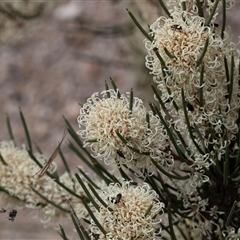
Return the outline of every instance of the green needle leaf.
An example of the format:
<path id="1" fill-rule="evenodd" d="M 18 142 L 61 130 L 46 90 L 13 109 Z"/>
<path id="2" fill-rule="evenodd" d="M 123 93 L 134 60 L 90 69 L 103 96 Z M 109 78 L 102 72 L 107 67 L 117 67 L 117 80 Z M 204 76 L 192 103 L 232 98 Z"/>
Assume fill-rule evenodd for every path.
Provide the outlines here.
<path id="1" fill-rule="evenodd" d="M 99 206 L 91 195 L 84 183 L 82 179 L 81 179 L 77 173 L 75 175 L 84 192 L 92 203 L 97 210 L 98 212 L 100 208 L 99 207 Z"/>
<path id="2" fill-rule="evenodd" d="M 228 88 L 228 92 L 229 96 L 228 95 L 229 101 L 229 105 L 231 102 L 233 89 L 234 75 L 234 69 L 235 65 L 234 56 L 232 52 L 231 56 L 231 60 L 230 75 L 230 80 Z"/>
<path id="3" fill-rule="evenodd" d="M 130 95 L 129 108 L 129 109 L 132 114 L 133 104 L 134 99 L 133 94 L 133 90 L 131 87 Z"/>
<path id="4" fill-rule="evenodd" d="M 8 132 L 11 140 L 13 141 L 14 145 L 15 147 L 16 145 L 16 144 L 14 136 L 12 130 L 10 119 L 8 115 L 6 115 L 6 120 Z"/>
<path id="5" fill-rule="evenodd" d="M 165 47 L 164 46 L 164 50 L 166 54 L 167 54 L 169 58 L 174 59 L 172 58 L 176 58 L 176 56 L 175 56 L 169 52 L 169 50 Z"/>
<path id="6" fill-rule="evenodd" d="M 200 107 L 203 107 L 204 102 L 203 95 L 203 91 L 204 77 L 204 64 L 202 64 L 200 75 L 200 91 L 199 89 L 200 95 L 199 97 L 200 101 Z"/>
<path id="7" fill-rule="evenodd" d="M 0 161 L 1 161 L 3 165 L 7 166 L 8 165 L 4 159 L 1 153 L 0 154 Z"/>
<path id="8" fill-rule="evenodd" d="M 57 208 L 62 211 L 68 213 L 69 213 L 69 210 L 66 209 L 62 207 L 58 204 L 57 204 L 50 200 L 45 196 L 36 190 L 32 187 L 31 188 L 33 192 L 34 192 L 47 202 L 52 205 L 56 208 Z"/>
<path id="9" fill-rule="evenodd" d="M 166 65 L 158 50 L 158 48 L 153 48 L 153 50 L 158 58 L 160 62 L 163 69 L 166 69 Z M 163 71 L 164 73 L 164 70 Z"/>
<path id="10" fill-rule="evenodd" d="M 131 12 L 127 9 L 126 9 L 129 15 L 133 21 L 134 23 L 143 34 L 146 38 L 152 42 L 153 40 L 153 39 L 143 28 L 139 23 L 132 13 L 133 12 Z"/>
<path id="11" fill-rule="evenodd" d="M 173 240 L 177 240 L 174 232 L 172 218 L 171 208 L 171 204 L 169 201 L 168 206 L 168 214 L 169 226 L 171 235 L 171 239 Z"/>
<path id="12" fill-rule="evenodd" d="M 77 231 L 79 236 L 81 239 L 85 239 L 86 237 L 86 239 L 90 240 L 91 239 L 89 235 L 86 231 L 84 227 L 82 225 L 78 217 L 69 200 L 65 197 L 64 197 L 66 202 L 68 206 L 70 211 L 70 215 L 71 217 L 75 227 Z M 84 234 L 85 238 L 83 237 Z M 82 234 L 83 232 L 83 235 Z"/>
<path id="13" fill-rule="evenodd" d="M 91 178 L 79 167 L 77 167 L 79 171 L 88 182 L 91 182 L 89 183 L 95 187 L 93 188 L 99 189 L 99 188 Z"/>
<path id="14" fill-rule="evenodd" d="M 160 168 L 160 164 L 157 164 L 151 157 L 151 160 L 152 162 L 159 171 L 169 177 L 169 179 L 172 179 L 185 180 L 189 179 L 189 176 L 188 175 L 182 176 L 173 175 L 168 172 L 161 167 Z"/>
<path id="15" fill-rule="evenodd" d="M 146 114 L 146 121 L 148 125 L 149 130 L 150 128 L 150 117 L 148 111 Z"/>
<path id="16" fill-rule="evenodd" d="M 86 142 L 95 143 L 93 142 L 98 142 L 98 139 L 87 139 Z"/>
<path id="17" fill-rule="evenodd" d="M 85 240 L 85 239 L 81 231 L 80 227 L 77 222 L 75 218 L 72 214 L 70 214 L 71 218 L 77 232 L 80 239 L 81 240 Z"/>
<path id="18" fill-rule="evenodd" d="M 69 240 L 66 235 L 64 230 L 62 226 L 59 224 L 60 230 L 60 234 L 59 232 L 60 236 L 64 239 L 62 240 Z"/>
<path id="19" fill-rule="evenodd" d="M 25 119 L 22 112 L 20 108 L 19 109 L 20 116 L 24 129 L 25 135 L 27 139 L 28 147 L 30 152 L 32 152 L 32 145 L 30 136 L 27 126 Z"/>
<path id="20" fill-rule="evenodd" d="M 107 82 L 106 80 L 105 82 L 105 89 L 108 91 L 109 89 Z M 107 97 L 110 98 L 111 96 L 110 97 L 110 93 L 111 92 L 107 92 Z"/>
<path id="21" fill-rule="evenodd" d="M 102 200 L 96 191 L 92 186 L 92 185 L 88 183 L 88 187 L 90 188 L 92 192 L 102 205 L 106 208 L 110 209 L 106 203 L 105 203 L 103 199 Z"/>
<path id="22" fill-rule="evenodd" d="M 222 18 L 221 24 L 222 23 L 221 33 L 221 37 L 222 39 L 224 38 L 224 34 L 226 25 L 226 0 L 222 0 L 221 2 L 222 6 L 222 10 L 221 14 Z"/>
<path id="23" fill-rule="evenodd" d="M 150 204 L 147 210 L 146 209 L 146 213 L 145 213 L 144 217 L 148 217 L 147 216 L 150 212 L 153 206 L 153 204 Z"/>
<path id="24" fill-rule="evenodd" d="M 87 210 L 90 216 L 100 230 L 105 236 L 107 233 L 104 228 L 103 228 L 99 222 L 96 218 L 94 214 L 89 207 L 87 203 L 83 200 L 82 202 Z"/>
<path id="25" fill-rule="evenodd" d="M 170 13 L 162 0 L 158 0 L 158 1 L 160 5 L 163 9 L 168 17 L 171 18 L 172 18 Z"/>
<path id="26" fill-rule="evenodd" d="M 165 120 L 162 115 L 158 109 L 155 105 L 156 104 L 150 103 L 149 104 L 149 105 L 153 112 L 155 112 L 158 117 L 159 117 L 165 128 L 171 141 L 175 148 L 181 160 L 184 161 L 185 157 L 184 156 L 185 152 L 184 150 L 186 149 L 180 148 L 180 145 L 177 144 L 177 140 L 178 140 L 174 133 L 173 133 L 172 129 L 169 125 Z"/>
<path id="27" fill-rule="evenodd" d="M 116 133 L 118 136 L 123 142 L 124 144 L 125 142 L 126 146 L 135 152 L 136 152 L 143 155 L 150 155 L 150 153 L 148 152 L 142 152 L 140 151 L 136 148 L 130 146 L 131 142 L 130 144 L 119 132 L 116 132 Z"/>
<path id="28" fill-rule="evenodd" d="M 225 226 L 229 226 L 233 215 L 237 205 L 237 201 L 234 201 L 234 202 L 228 216 L 226 221 Z"/>
<path id="29" fill-rule="evenodd" d="M 121 95 L 113 79 L 110 77 L 111 83 L 115 91 L 116 93 L 117 91 L 117 95 L 120 100 L 121 96 Z"/>
<path id="30" fill-rule="evenodd" d="M 203 6 L 202 2 L 199 1 L 201 0 L 196 0 L 196 2 L 198 10 L 198 14 L 200 17 L 204 17 L 203 10 Z"/>
<path id="31" fill-rule="evenodd" d="M 207 50 L 209 43 L 209 38 L 207 38 L 205 44 L 201 55 L 197 61 L 197 66 L 199 66 L 202 62 Z"/>
<path id="32" fill-rule="evenodd" d="M 215 0 L 215 2 L 213 6 L 212 10 L 208 18 L 205 22 L 205 26 L 209 26 L 212 21 L 213 18 L 215 13 L 216 13 L 216 10 L 220 0 Z"/>

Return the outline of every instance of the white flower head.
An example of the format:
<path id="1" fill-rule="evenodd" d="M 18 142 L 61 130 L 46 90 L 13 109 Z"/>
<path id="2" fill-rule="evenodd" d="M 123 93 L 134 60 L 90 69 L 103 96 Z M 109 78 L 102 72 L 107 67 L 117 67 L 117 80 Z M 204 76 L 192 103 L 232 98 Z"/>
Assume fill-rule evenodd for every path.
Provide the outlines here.
<path id="1" fill-rule="evenodd" d="M 4 199 L 8 201 L 9 206 L 19 204 L 15 197 L 22 201 L 29 207 L 33 208 L 37 207 L 37 205 L 46 203 L 39 196 L 32 191 L 31 186 L 33 187 L 36 186 L 37 180 L 36 174 L 40 169 L 38 165 L 31 159 L 25 147 L 21 148 L 15 147 L 13 142 L 5 141 L 0 141 L 0 153 L 6 164 L 6 165 L 0 162 L 0 186 L 6 190 L 7 190 L 10 195 L 8 195 L 3 191 L 0 192 L 0 199 Z M 37 159 L 43 164 L 47 159 L 42 155 L 38 154 Z M 46 181 L 47 177 L 45 175 L 41 181 Z M 55 166 L 52 170 L 56 170 Z"/>
<path id="2" fill-rule="evenodd" d="M 0 201 L 4 201 L 8 204 L 7 208 L 14 207 L 26 207 L 37 211 L 35 213 L 41 220 L 45 226 L 47 226 L 59 217 L 66 217 L 68 214 L 68 208 L 64 198 L 63 197 L 70 199 L 72 204 L 76 210 L 77 215 L 80 217 L 87 217 L 87 212 L 79 199 L 58 185 L 56 181 L 45 175 L 39 180 L 36 173 L 40 170 L 39 166 L 32 160 L 24 146 L 22 149 L 15 146 L 12 141 L 0 141 L 0 153 L 5 163 L 0 162 L 0 186 L 4 190 L 0 189 Z M 71 190 L 76 192 L 80 195 L 83 191 L 81 187 L 77 182 L 73 173 L 66 172 L 59 177 L 59 181 Z M 36 154 L 36 157 L 39 162 L 44 165 L 47 160 L 45 156 L 41 154 Z M 59 206 L 60 208 L 55 207 L 32 190 L 32 188 L 49 200 Z M 53 162 L 53 167 L 52 165 L 49 170 L 51 174 L 56 171 L 56 163 Z M 8 194 L 4 191 L 8 191 Z"/>
<path id="3" fill-rule="evenodd" d="M 108 207 L 112 209 L 112 211 L 102 206 L 99 211 L 94 214 L 101 225 L 107 233 L 105 237 L 92 219 L 92 225 L 91 229 L 93 236 L 93 240 L 95 235 L 98 235 L 100 240 L 127 239 L 136 239 L 141 240 L 154 239 L 161 231 L 161 217 L 164 208 L 164 204 L 158 200 L 158 196 L 155 191 L 150 189 L 149 185 L 145 183 L 141 186 L 136 186 L 127 181 L 124 181 L 121 186 L 117 183 L 110 184 L 109 186 L 99 191 L 99 195 L 108 205 Z"/>
<path id="4" fill-rule="evenodd" d="M 144 106 L 142 100 L 136 97 L 133 98 L 132 109 L 130 111 L 130 97 L 128 92 L 126 95 L 121 95 L 117 92 L 113 90 L 108 90 L 101 93 L 102 97 L 98 97 L 98 93 L 94 93 L 81 108 L 78 120 L 80 129 L 78 133 L 84 140 L 85 138 L 84 146 L 89 146 L 94 154 L 94 157 L 102 159 L 107 163 L 108 161 L 117 162 L 117 164 L 125 164 L 129 167 L 136 167 L 139 169 L 145 168 L 150 169 L 151 165 L 150 157 L 158 159 L 160 161 L 165 158 L 158 157 L 164 155 L 163 150 L 165 149 L 167 136 L 166 132 L 158 119 L 152 112 L 148 112 Z M 121 140 L 118 133 L 127 141 L 127 143 Z M 149 116 L 149 123 L 146 119 L 147 113 Z"/>
<path id="5" fill-rule="evenodd" d="M 238 131 L 238 127 L 236 123 L 238 116 L 239 101 L 238 96 L 239 92 L 238 77 L 239 52 L 231 41 L 226 33 L 222 39 L 212 23 L 210 26 L 205 26 L 205 19 L 188 12 L 176 11 L 172 13 L 172 18 L 160 17 L 150 26 L 151 31 L 150 34 L 153 38 L 153 41 L 145 40 L 145 45 L 148 51 L 146 59 L 146 65 L 155 76 L 153 80 L 157 83 L 161 93 L 161 98 L 174 120 L 175 128 L 182 133 L 185 133 L 187 129 L 183 108 L 182 89 L 184 92 L 184 101 L 187 108 L 190 125 L 197 127 L 202 136 L 207 139 L 210 131 L 214 134 L 210 137 L 214 139 L 222 133 L 223 125 L 228 131 L 228 139 L 232 139 Z M 234 64 L 232 76 L 232 88 L 226 76 L 226 62 L 229 70 Z M 208 44 L 205 54 L 200 64 L 197 63 L 203 53 L 207 40 Z M 166 66 L 162 66 L 161 61 L 157 58 L 158 53 Z M 173 106 L 173 100 L 177 105 L 180 110 L 176 110 Z M 201 83 L 201 74 L 203 74 L 203 80 Z M 208 144 L 208 140 L 206 140 L 206 148 Z M 228 93 L 231 88 L 231 94 Z M 201 72 L 204 65 L 203 73 Z"/>
<path id="6" fill-rule="evenodd" d="M 146 58 L 146 65 L 151 71 L 151 73 L 159 77 L 166 79 L 169 86 L 176 85 L 180 86 L 187 83 L 189 81 L 196 81 L 195 78 L 199 78 L 199 74 L 195 74 L 199 72 L 200 67 L 197 65 L 197 61 L 202 53 L 207 39 L 209 42 L 207 51 L 204 57 L 204 65 L 209 68 L 215 68 L 219 65 L 216 59 L 219 54 L 219 51 L 223 45 L 223 41 L 218 36 L 216 39 L 216 34 L 213 29 L 214 27 L 205 26 L 205 19 L 187 12 L 181 11 L 176 11 L 171 14 L 173 18 L 159 17 L 150 27 L 151 30 L 150 35 L 155 39 L 151 42 L 145 39 L 145 45 L 148 51 L 148 54 Z M 161 63 L 156 55 L 156 51 L 159 53 L 166 65 L 165 70 L 162 69 Z M 173 82 L 174 78 L 177 78 L 179 83 L 177 84 Z M 172 79 L 168 79 L 170 74 L 172 75 Z M 167 52 L 167 51 L 173 56 L 171 58 Z M 199 83 L 195 82 L 196 86 Z"/>

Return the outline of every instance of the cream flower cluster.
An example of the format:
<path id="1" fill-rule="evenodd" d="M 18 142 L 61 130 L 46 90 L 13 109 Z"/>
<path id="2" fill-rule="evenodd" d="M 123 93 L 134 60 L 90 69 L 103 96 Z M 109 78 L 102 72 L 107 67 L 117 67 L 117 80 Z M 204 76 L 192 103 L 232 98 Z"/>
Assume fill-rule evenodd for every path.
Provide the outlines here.
<path id="1" fill-rule="evenodd" d="M 151 190 L 148 184 L 145 183 L 141 186 L 136 186 L 125 180 L 121 185 L 117 183 L 110 184 L 109 186 L 99 191 L 99 195 L 105 202 L 112 211 L 102 206 L 99 212 L 96 212 L 95 216 L 101 225 L 107 233 L 105 237 L 92 219 L 92 225 L 91 229 L 92 233 L 92 240 L 97 235 L 99 240 L 120 240 L 135 239 L 140 240 L 155 239 L 161 232 L 161 216 L 165 207 L 163 203 L 158 200 L 158 196 L 155 191 Z"/>
<path id="2" fill-rule="evenodd" d="M 98 93 L 94 93 L 81 108 L 78 120 L 80 129 L 78 133 L 84 140 L 84 147 L 89 146 L 94 154 L 94 157 L 102 159 L 106 162 L 117 162 L 117 164 L 125 164 L 129 167 L 136 167 L 140 169 L 146 168 L 150 171 L 151 165 L 150 157 L 158 161 L 168 161 L 169 164 L 172 164 L 171 159 L 165 151 L 166 147 L 167 134 L 159 120 L 152 112 L 148 112 L 139 98 L 134 97 L 132 105 L 132 110 L 130 110 L 130 97 L 128 93 L 125 97 L 123 94 L 118 97 L 118 92 L 111 90 L 101 92 L 101 97 L 98 97 Z M 128 143 L 124 143 L 117 134 L 118 132 Z M 149 124 L 146 119 L 147 113 L 149 116 Z"/>
<path id="3" fill-rule="evenodd" d="M 6 200 L 9 205 L 15 205 L 19 203 L 13 196 L 17 196 L 18 200 L 25 202 L 28 206 L 32 208 L 36 207 L 40 204 L 47 204 L 42 199 L 31 190 L 31 185 L 32 187 L 36 184 L 37 178 L 36 174 L 40 169 L 34 162 L 30 157 L 28 153 L 24 147 L 22 149 L 15 147 L 13 142 L 5 141 L 0 141 L 0 153 L 7 165 L 4 165 L 1 161 L 0 166 L 0 186 L 9 192 L 10 196 L 2 191 L 0 193 L 0 200 Z M 43 155 L 38 155 L 38 159 L 43 165 L 45 159 Z M 46 181 L 46 177 L 44 177 L 42 181 Z"/>
<path id="4" fill-rule="evenodd" d="M 209 26 L 205 26 L 205 19 L 187 12 L 172 12 L 172 18 L 160 17 L 150 26 L 150 34 L 153 38 L 153 41 L 145 40 L 145 45 L 148 51 L 146 59 L 146 66 L 150 69 L 152 74 L 155 75 L 154 80 L 157 84 L 161 92 L 161 98 L 175 122 L 175 128 L 182 133 L 186 131 L 185 116 L 183 109 L 183 101 L 181 93 L 183 88 L 185 97 L 184 101 L 187 108 L 190 125 L 195 128 L 197 127 L 202 136 L 206 148 L 209 143 L 209 133 L 212 133 L 211 139 L 215 138 L 222 133 L 222 126 L 228 130 L 228 139 L 231 140 L 238 131 L 238 127 L 236 123 L 238 117 L 239 101 L 238 95 L 240 91 L 238 85 L 238 75 L 239 53 L 235 46 L 229 39 L 227 35 L 222 39 L 213 24 Z M 230 73 L 231 66 L 233 63 L 234 67 L 232 74 L 229 74 L 229 79 L 232 78 L 232 87 L 226 75 L 226 68 L 225 64 L 226 62 Z M 207 40 L 208 42 L 207 49 L 201 64 L 197 64 L 203 52 Z M 201 82 L 201 72 L 202 66 L 204 66 L 203 77 L 203 82 Z M 158 58 L 157 54 L 161 55 L 164 66 Z M 173 106 L 174 101 L 180 109 L 176 110 Z M 231 57 L 233 56 L 234 62 L 231 64 Z M 219 146 L 223 143 L 218 142 Z"/>
<path id="5" fill-rule="evenodd" d="M 49 200 L 66 210 L 69 210 L 63 197 L 70 199 L 79 217 L 86 217 L 87 213 L 80 200 L 74 196 L 73 196 L 60 186 L 52 179 L 45 175 L 38 181 L 36 174 L 40 169 L 34 161 L 30 157 L 24 146 L 22 149 L 15 147 L 13 142 L 5 141 L 0 141 L 0 153 L 2 157 L 7 165 L 0 161 L 0 201 L 8 202 L 8 207 L 24 206 L 33 209 L 38 209 L 37 214 L 41 217 L 43 222 L 47 225 L 53 221 L 53 220 L 62 216 L 67 216 L 67 212 L 62 211 L 46 201 L 34 192 L 31 188 L 33 188 Z M 75 178 L 73 174 L 67 172 L 59 177 L 59 181 L 67 187 L 80 195 L 83 191 L 79 184 L 74 184 Z M 47 160 L 44 156 L 39 154 L 36 158 L 43 164 Z M 51 174 L 56 171 L 56 163 L 50 169 Z M 7 189 L 9 195 L 3 191 Z M 15 198 L 16 196 L 20 201 Z"/>

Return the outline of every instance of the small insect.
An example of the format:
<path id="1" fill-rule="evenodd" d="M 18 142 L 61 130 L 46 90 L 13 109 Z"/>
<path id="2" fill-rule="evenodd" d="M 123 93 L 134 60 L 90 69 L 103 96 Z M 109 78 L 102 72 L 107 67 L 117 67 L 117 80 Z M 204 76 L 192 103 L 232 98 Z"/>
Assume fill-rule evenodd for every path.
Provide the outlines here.
<path id="1" fill-rule="evenodd" d="M 35 173 L 38 174 L 38 179 L 39 179 L 46 173 L 50 166 L 52 162 L 55 158 L 60 150 L 60 147 L 67 133 L 66 129 L 65 128 L 63 136 L 61 140 L 56 148 L 48 160 L 39 172 Z"/>
<path id="2" fill-rule="evenodd" d="M 116 151 L 119 156 L 125 159 L 125 157 L 121 150 L 118 150 Z"/>
<path id="3" fill-rule="evenodd" d="M 17 210 L 12 209 L 9 213 L 8 221 L 9 220 L 13 222 L 14 221 L 17 214 Z"/>
<path id="4" fill-rule="evenodd" d="M 98 234 L 92 233 L 92 235 L 94 238 L 94 240 L 98 240 L 100 235 L 101 234 Z"/>
<path id="5" fill-rule="evenodd" d="M 118 204 L 119 203 L 122 197 L 122 194 L 120 193 L 118 194 L 117 195 L 115 199 L 115 202 L 113 203 Z"/>
<path id="6" fill-rule="evenodd" d="M 5 213 L 7 211 L 3 208 L 1 208 L 0 211 L 0 213 Z"/>
<path id="7" fill-rule="evenodd" d="M 122 197 L 122 195 L 120 192 L 119 195 L 118 193 L 116 197 L 109 197 L 107 198 L 111 203 L 118 204 L 120 201 Z"/>
<path id="8" fill-rule="evenodd" d="M 182 30 L 182 27 L 180 25 L 174 24 L 176 25 L 172 25 L 171 28 L 175 30 L 180 30 L 178 31 Z"/>
<path id="9" fill-rule="evenodd" d="M 193 105 L 187 102 L 186 101 L 186 105 L 189 111 L 193 112 L 194 110 L 194 109 Z"/>

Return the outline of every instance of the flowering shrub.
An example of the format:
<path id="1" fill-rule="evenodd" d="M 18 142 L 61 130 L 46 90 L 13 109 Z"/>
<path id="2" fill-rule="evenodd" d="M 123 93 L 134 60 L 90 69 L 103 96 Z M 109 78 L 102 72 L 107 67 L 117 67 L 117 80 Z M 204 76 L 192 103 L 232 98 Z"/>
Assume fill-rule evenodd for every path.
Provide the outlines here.
<path id="1" fill-rule="evenodd" d="M 94 154 L 93 156 L 97 158 L 104 159 L 107 164 L 107 160 L 115 162 L 119 165 L 125 164 L 129 167 L 135 167 L 138 169 L 146 169 L 150 172 L 152 165 L 150 158 L 156 159 L 158 161 L 163 161 L 166 159 L 164 151 L 168 145 L 166 142 L 168 138 L 163 126 L 156 115 L 155 117 L 151 111 L 147 111 L 142 102 L 139 98 L 130 99 L 129 93 L 127 96 L 122 95 L 117 91 L 112 90 L 102 91 L 102 99 L 98 97 L 98 93 L 93 94 L 91 98 L 83 106 L 80 111 L 80 115 L 78 119 L 79 125 L 81 129 L 77 132 L 82 138 L 86 139 L 84 143 L 84 147 L 89 146 Z M 122 141 L 120 136 L 122 136 L 127 142 Z"/>
<path id="2" fill-rule="evenodd" d="M 154 239 L 157 232 L 159 234 L 161 230 L 159 227 L 161 220 L 160 216 L 163 212 L 164 204 L 159 201 L 156 192 L 150 189 L 150 186 L 145 183 L 143 186 L 137 186 L 131 185 L 131 182 L 124 181 L 122 185 L 118 184 L 112 184 L 99 191 L 99 196 L 106 202 L 108 207 L 101 207 L 99 212 L 96 213 L 96 217 L 107 233 L 105 236 L 99 229 L 94 221 L 92 219 L 92 232 L 93 240 L 97 235 L 99 239 L 130 239 L 134 238 L 141 239 Z M 152 210 L 147 214 L 146 214 L 150 206 Z"/>
<path id="3" fill-rule="evenodd" d="M 168 1 L 166 6 L 161 0 L 159 1 L 166 14 L 151 24 L 148 33 L 142 27 L 132 13 L 128 10 L 129 15 L 145 36 L 144 44 L 147 50 L 146 65 L 153 77 L 151 85 L 156 103 L 149 102 L 150 112 L 144 105 L 142 100 L 133 96 L 133 91 L 122 95 L 112 79 L 112 90 L 106 82 L 105 90 L 100 93 L 94 93 L 81 107 L 78 119 L 79 127 L 77 133 L 65 118 L 67 130 L 72 139 L 68 147 L 88 166 L 89 174 L 79 167 L 79 173 L 71 174 L 66 160 L 61 156 L 67 171 L 59 177 L 56 172 L 48 171 L 40 181 L 31 175 L 38 171 L 41 160 L 30 151 L 19 150 L 11 143 L 1 142 L 1 196 L 14 197 L 23 202 L 26 206 L 41 207 L 48 221 L 65 213 L 69 212 L 80 239 L 128 240 L 135 239 L 195 239 L 199 240 L 208 239 L 240 239 L 240 156 L 239 147 L 240 143 L 239 114 L 240 99 L 239 74 L 239 51 L 225 30 L 226 11 L 233 5 L 234 1 L 172 1 Z M 224 18 L 220 24 L 215 23 L 221 6 Z M 60 232 L 63 239 L 67 239 L 64 229 L 60 225 Z M 59 149 L 57 148 L 51 156 L 55 156 Z M 50 156 L 49 165 L 54 160 Z"/>

